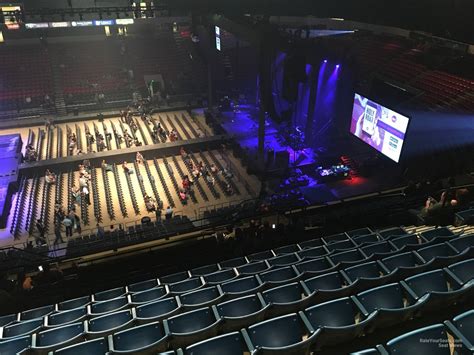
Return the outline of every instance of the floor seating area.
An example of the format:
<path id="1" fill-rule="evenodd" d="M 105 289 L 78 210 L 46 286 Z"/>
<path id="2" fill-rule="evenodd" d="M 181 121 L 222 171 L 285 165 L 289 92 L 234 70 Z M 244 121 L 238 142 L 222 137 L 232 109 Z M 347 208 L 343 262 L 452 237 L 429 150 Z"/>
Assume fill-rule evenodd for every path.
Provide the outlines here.
<path id="1" fill-rule="evenodd" d="M 242 354 L 247 352 L 294 354 L 324 353 L 330 347 L 349 343 L 370 333 L 397 325 L 402 326 L 444 307 L 452 305 L 470 305 L 474 291 L 472 281 L 474 274 L 474 235 L 455 232 L 448 227 L 413 229 L 395 227 L 379 231 L 363 228 L 285 246 L 128 285 L 6 316 L 0 318 L 0 353 L 12 353 L 28 349 L 34 353 L 74 354 L 87 352 L 91 354 L 114 353 Z M 401 336 L 383 345 L 374 344 L 367 353 L 398 354 L 425 335 L 438 334 L 437 338 L 450 334 L 456 343 L 472 350 L 472 311 L 462 315 L 453 314 L 449 322 Z M 434 345 L 419 343 L 420 350 Z M 449 354 L 440 350 L 434 354 Z"/>

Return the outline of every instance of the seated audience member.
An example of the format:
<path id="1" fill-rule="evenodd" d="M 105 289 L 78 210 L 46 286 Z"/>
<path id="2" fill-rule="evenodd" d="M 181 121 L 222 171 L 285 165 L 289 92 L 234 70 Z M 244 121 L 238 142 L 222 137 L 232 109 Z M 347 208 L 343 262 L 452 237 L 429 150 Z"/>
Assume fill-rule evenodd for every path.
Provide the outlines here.
<path id="1" fill-rule="evenodd" d="M 47 169 L 45 175 L 45 180 L 47 184 L 54 184 L 56 181 L 56 175 L 53 173 L 48 170 L 50 169 Z"/>
<path id="2" fill-rule="evenodd" d="M 228 183 L 227 182 L 225 189 L 225 190 L 228 195 L 232 195 L 233 194 L 233 190 L 231 185 Z"/>
<path id="3" fill-rule="evenodd" d="M 185 190 L 181 189 L 179 191 L 179 196 L 180 200 L 184 202 L 185 201 L 187 200 L 187 196 Z"/>
<path id="4" fill-rule="evenodd" d="M 189 156 L 185 150 L 184 147 L 181 147 L 180 150 L 180 154 L 183 160 L 183 161 L 187 162 L 189 158 Z"/>
<path id="5" fill-rule="evenodd" d="M 73 197 L 75 203 L 79 204 L 80 206 L 81 202 L 81 193 L 80 188 L 73 185 L 71 189 L 71 193 Z"/>
<path id="6" fill-rule="evenodd" d="M 133 174 L 133 170 L 132 169 L 128 167 L 128 165 L 127 161 L 125 161 L 122 163 L 122 167 L 125 173 L 128 174 Z"/>
<path id="7" fill-rule="evenodd" d="M 206 176 L 206 180 L 212 185 L 216 184 L 215 183 L 215 179 L 212 175 L 208 174 Z"/>
<path id="8" fill-rule="evenodd" d="M 102 160 L 101 166 L 106 172 L 113 171 L 113 169 L 112 165 L 108 164 L 107 164 L 105 160 Z"/>
<path id="9" fill-rule="evenodd" d="M 187 191 L 191 188 L 190 187 L 191 184 L 189 179 L 188 176 L 185 176 L 183 179 L 182 184 L 182 188 L 186 191 Z"/>
<path id="10" fill-rule="evenodd" d="M 104 227 L 97 223 L 96 225 L 97 229 L 97 233 L 96 234 L 99 239 L 103 239 L 105 236 L 105 232 Z"/>
<path id="11" fill-rule="evenodd" d="M 139 138 L 135 138 L 134 141 L 134 145 L 138 147 L 143 145 L 142 144 L 138 139 Z"/>
<path id="12" fill-rule="evenodd" d="M 214 174 L 218 172 L 218 170 L 215 164 L 212 163 L 210 166 L 210 171 Z"/>
<path id="13" fill-rule="evenodd" d="M 173 213 L 173 209 L 169 206 L 168 206 L 165 212 L 165 218 L 166 220 L 170 220 L 172 217 Z"/>
<path id="14" fill-rule="evenodd" d="M 452 200 L 451 203 L 457 210 L 468 208 L 470 203 L 470 193 L 468 189 L 464 188 L 460 189 L 457 189 L 455 193 L 455 200 Z"/>
<path id="15" fill-rule="evenodd" d="M 143 155 L 139 152 L 137 152 L 136 155 L 136 162 L 139 164 L 143 165 L 144 163 L 144 159 Z"/>
<path id="16" fill-rule="evenodd" d="M 434 225 L 447 225 L 452 223 L 454 218 L 454 208 L 456 204 L 455 200 L 451 199 L 451 191 L 444 191 L 441 195 L 440 201 L 438 202 L 434 199 L 430 197 L 426 201 L 425 206 L 421 211 L 420 216 L 424 221 L 424 223 Z"/>
<path id="17" fill-rule="evenodd" d="M 154 201 L 150 196 L 146 195 L 144 196 L 145 204 L 146 208 L 148 212 L 153 212 L 157 209 L 156 208 Z"/>

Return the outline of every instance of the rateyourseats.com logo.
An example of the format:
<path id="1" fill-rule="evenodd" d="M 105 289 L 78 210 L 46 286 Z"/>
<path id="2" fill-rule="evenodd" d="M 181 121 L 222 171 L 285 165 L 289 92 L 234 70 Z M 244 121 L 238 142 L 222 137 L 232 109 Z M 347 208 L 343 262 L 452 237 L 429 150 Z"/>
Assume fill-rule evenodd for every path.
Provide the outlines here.
<path id="1" fill-rule="evenodd" d="M 436 344 L 441 348 L 458 347 L 462 347 L 462 343 L 461 340 L 457 339 L 437 338 L 420 338 L 420 343 L 425 343 Z"/>

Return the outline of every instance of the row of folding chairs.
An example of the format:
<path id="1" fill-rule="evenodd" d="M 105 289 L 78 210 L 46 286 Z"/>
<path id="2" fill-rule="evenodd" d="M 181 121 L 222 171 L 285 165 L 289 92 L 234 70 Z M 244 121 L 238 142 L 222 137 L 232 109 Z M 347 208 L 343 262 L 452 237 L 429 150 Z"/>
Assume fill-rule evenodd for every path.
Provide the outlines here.
<path id="1" fill-rule="evenodd" d="M 380 355 L 403 354 L 424 354 L 437 355 L 470 354 L 474 353 L 474 310 L 470 310 L 455 317 L 451 320 L 446 320 L 445 322 L 428 326 L 403 334 L 392 339 L 383 345 L 378 345 L 374 348 L 367 349 L 352 353 L 351 355 Z"/>
<path id="2" fill-rule="evenodd" d="M 312 351 L 350 341 L 367 333 L 403 322 L 414 317 L 419 317 L 440 307 L 462 302 L 471 297 L 474 289 L 472 285 L 473 271 L 467 281 L 461 286 L 460 277 L 455 274 L 456 270 L 465 270 L 467 265 L 452 265 L 450 269 L 432 271 L 411 277 L 401 282 L 382 286 L 365 291 L 354 296 L 344 297 L 307 307 L 295 312 L 263 320 L 262 314 L 272 305 L 265 302 L 264 296 L 257 294 L 226 302 L 210 307 L 205 307 L 179 314 L 173 312 L 173 298 L 160 301 L 161 317 L 153 317 L 149 323 L 139 325 L 134 321 L 140 312 L 139 308 L 121 311 L 82 322 L 78 322 L 37 332 L 30 336 L 17 337 L 0 343 L 0 352 L 5 353 L 14 348 L 15 352 L 27 347 L 37 352 L 52 351 L 74 343 L 80 344 L 56 352 L 60 354 L 92 352 L 94 354 L 108 351 L 120 353 L 149 353 L 181 348 L 177 353 L 196 354 L 241 354 L 245 352 L 263 351 L 286 354 L 306 354 Z M 453 322 L 445 325 L 466 346 L 472 348 L 472 327 L 463 327 L 464 316 L 454 318 Z M 388 350 L 394 343 L 397 349 L 409 349 L 405 338 L 387 343 Z M 459 289 L 447 290 L 447 285 L 457 283 Z M 470 260 L 470 270 L 474 271 L 474 260 Z M 380 345 L 375 351 L 382 351 Z M 472 313 L 469 319 L 472 325 Z M 405 354 L 409 352 L 392 352 Z"/>

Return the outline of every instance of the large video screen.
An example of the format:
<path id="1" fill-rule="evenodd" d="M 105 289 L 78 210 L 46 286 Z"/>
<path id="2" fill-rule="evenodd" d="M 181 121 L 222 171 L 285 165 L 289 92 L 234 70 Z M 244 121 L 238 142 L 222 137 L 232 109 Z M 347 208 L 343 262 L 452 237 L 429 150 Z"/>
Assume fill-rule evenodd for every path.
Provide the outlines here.
<path id="1" fill-rule="evenodd" d="M 389 158 L 397 162 L 399 161 L 409 121 L 409 118 L 364 97 L 356 93 L 354 99 L 350 131 L 354 135 Z"/>

